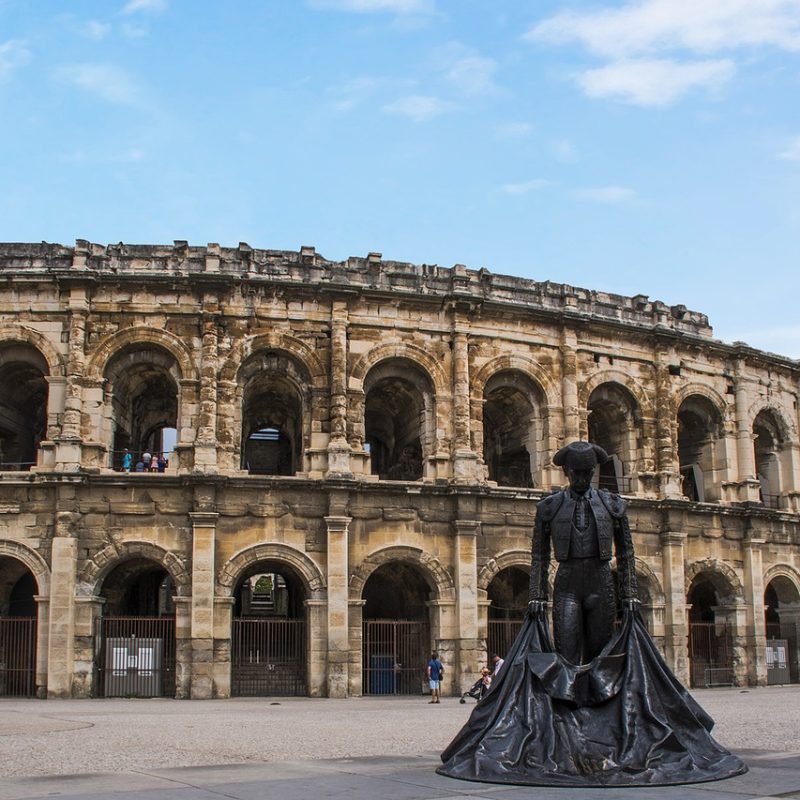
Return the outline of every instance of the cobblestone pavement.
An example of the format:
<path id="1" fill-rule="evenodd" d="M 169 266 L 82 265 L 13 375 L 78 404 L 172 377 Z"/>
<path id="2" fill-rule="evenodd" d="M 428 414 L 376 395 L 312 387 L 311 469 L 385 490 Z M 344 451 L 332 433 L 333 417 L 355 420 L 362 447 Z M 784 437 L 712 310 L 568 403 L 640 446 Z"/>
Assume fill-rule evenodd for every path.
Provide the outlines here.
<path id="1" fill-rule="evenodd" d="M 436 707 L 419 698 L 356 698 L 340 700 L 296 698 L 195 701 L 117 699 L 69 701 L 0 700 L 0 800 L 59 796 L 63 798 L 166 798 L 174 796 L 189 800 L 225 797 L 304 797 L 303 792 L 352 800 L 371 797 L 422 798 L 491 797 L 511 800 L 522 789 L 465 783 L 433 775 L 438 755 L 465 721 L 474 703 L 463 705 L 449 697 Z M 800 686 L 753 689 L 719 689 L 694 692 L 697 698 L 716 720 L 715 736 L 723 745 L 743 755 L 754 768 L 748 776 L 712 784 L 647 790 L 649 796 L 723 798 L 736 781 L 734 797 L 800 797 Z M 537 800 L 548 798 L 551 790 L 536 790 Z M 613 790 L 601 790 L 603 800 L 612 800 Z M 770 792 L 767 777 L 772 777 L 776 792 Z"/>

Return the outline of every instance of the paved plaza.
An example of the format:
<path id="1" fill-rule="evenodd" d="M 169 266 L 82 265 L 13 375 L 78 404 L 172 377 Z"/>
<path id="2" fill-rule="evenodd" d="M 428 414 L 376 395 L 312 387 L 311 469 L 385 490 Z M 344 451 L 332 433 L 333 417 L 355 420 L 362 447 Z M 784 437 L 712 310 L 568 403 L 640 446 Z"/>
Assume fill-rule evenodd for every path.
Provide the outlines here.
<path id="1" fill-rule="evenodd" d="M 749 763 L 750 773 L 726 781 L 665 788 L 605 789 L 583 790 L 503 786 L 462 782 L 435 775 L 439 754 L 464 722 L 472 707 L 447 697 L 439 706 L 428 705 L 425 698 L 354 698 L 343 700 L 292 698 L 206 701 L 144 700 L 86 700 L 70 701 L 0 700 L 0 800 L 36 800 L 43 798 L 107 800 L 209 800 L 221 798 L 295 800 L 320 798 L 410 800 L 483 800 L 602 798 L 681 798 L 705 800 L 744 800 L 769 797 L 800 798 L 800 686 L 756 689 L 724 689 L 697 691 L 695 695 L 716 720 L 715 737 Z"/>

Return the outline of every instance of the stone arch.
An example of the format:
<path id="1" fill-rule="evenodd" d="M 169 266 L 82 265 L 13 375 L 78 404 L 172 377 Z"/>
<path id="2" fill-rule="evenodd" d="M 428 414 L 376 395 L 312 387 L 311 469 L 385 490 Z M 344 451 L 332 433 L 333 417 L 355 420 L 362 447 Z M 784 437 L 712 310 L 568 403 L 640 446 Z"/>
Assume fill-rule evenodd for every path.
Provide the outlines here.
<path id="1" fill-rule="evenodd" d="M 548 406 L 559 406 L 562 402 L 560 385 L 556 385 L 550 373 L 541 367 L 533 358 L 516 354 L 507 354 L 490 360 L 479 369 L 471 376 L 470 395 L 474 397 L 482 397 L 484 388 L 492 376 L 500 372 L 511 370 L 517 370 L 528 376 L 539 388 Z"/>
<path id="2" fill-rule="evenodd" d="M 647 563 L 635 556 L 635 568 L 637 576 L 644 579 L 646 581 L 650 598 L 652 604 L 657 606 L 659 605 L 663 606 L 666 602 L 665 597 L 661 583 L 657 575 Z"/>
<path id="3" fill-rule="evenodd" d="M 327 382 L 327 369 L 312 347 L 302 340 L 279 331 L 271 331 L 246 338 L 236 343 L 220 369 L 219 376 L 219 381 L 235 382 L 239 368 L 251 356 L 263 350 L 276 350 L 281 351 L 298 360 L 308 371 L 313 386 L 325 386 Z"/>
<path id="4" fill-rule="evenodd" d="M 147 326 L 137 326 L 116 332 L 105 338 L 97 345 L 86 366 L 86 374 L 89 379 L 98 381 L 102 380 L 107 363 L 117 353 L 127 346 L 145 347 L 149 345 L 162 348 L 173 356 L 180 371 L 180 379 L 194 381 L 198 379 L 198 371 L 192 351 L 183 339 L 165 330 Z"/>
<path id="5" fill-rule="evenodd" d="M 50 593 L 50 570 L 46 562 L 39 553 L 17 542 L 9 540 L 0 540 L 0 557 L 5 556 L 13 558 L 22 563 L 29 570 L 36 580 L 38 595 L 48 597 Z"/>
<path id="6" fill-rule="evenodd" d="M 771 566 L 764 575 L 763 580 L 763 584 L 766 589 L 770 582 L 776 578 L 782 577 L 788 579 L 793 585 L 800 596 L 800 572 L 791 566 L 786 564 L 779 564 Z"/>
<path id="7" fill-rule="evenodd" d="M 692 383 L 681 387 L 673 393 L 670 399 L 672 416 L 676 416 L 684 401 L 694 395 L 700 396 L 708 400 L 720 415 L 720 419 L 723 425 L 729 421 L 730 413 L 730 405 L 722 395 L 714 389 L 703 384 Z"/>
<path id="8" fill-rule="evenodd" d="M 287 545 L 278 543 L 263 543 L 244 548 L 236 553 L 220 568 L 216 582 L 218 594 L 222 596 L 232 596 L 238 578 L 247 567 L 260 561 L 276 561 L 293 568 L 305 583 L 311 594 L 317 597 L 326 590 L 326 582 L 322 570 L 311 558 L 301 551 Z"/>
<path id="9" fill-rule="evenodd" d="M 766 403 L 763 399 L 759 399 L 750 406 L 748 413 L 749 426 L 751 429 L 760 413 L 766 412 L 775 423 L 782 439 L 785 443 L 796 441 L 797 437 L 794 424 L 790 416 L 786 414 L 785 410 L 773 403 Z"/>
<path id="10" fill-rule="evenodd" d="M 580 409 L 585 409 L 588 405 L 592 392 L 604 384 L 617 384 L 627 390 L 638 407 L 639 414 L 643 416 L 653 416 L 655 412 L 652 401 L 640 384 L 630 376 L 619 370 L 604 370 L 591 375 L 578 389 L 578 401 Z"/>
<path id="11" fill-rule="evenodd" d="M 509 550 L 499 554 L 495 557 L 489 559 L 483 567 L 479 570 L 477 584 L 478 591 L 485 593 L 494 578 L 503 570 L 509 567 L 522 567 L 529 571 L 531 563 L 531 556 L 530 551 L 524 550 Z"/>
<path id="12" fill-rule="evenodd" d="M 17 342 L 30 345 L 38 351 L 47 363 L 49 375 L 63 377 L 65 373 L 65 364 L 62 356 L 49 339 L 39 332 L 21 325 L 11 325 L 0 326 L 0 343 L 6 343 Z"/>
<path id="13" fill-rule="evenodd" d="M 440 397 L 450 394 L 450 383 L 445 370 L 439 361 L 422 348 L 412 344 L 398 342 L 382 344 L 370 350 L 359 359 L 354 366 L 350 377 L 358 385 L 351 387 L 357 391 L 363 391 L 364 380 L 371 369 L 382 361 L 398 358 L 404 358 L 414 363 L 426 373 L 434 388 L 434 394 Z"/>
<path id="14" fill-rule="evenodd" d="M 732 599 L 738 604 L 744 603 L 744 591 L 743 586 L 736 572 L 726 563 L 713 558 L 707 558 L 693 563 L 686 569 L 684 595 L 688 597 L 691 586 L 695 578 L 702 574 L 706 574 L 714 585 L 716 589 L 727 589 L 726 596 Z"/>
<path id="15" fill-rule="evenodd" d="M 394 561 L 401 561 L 418 566 L 429 583 L 430 587 L 435 590 L 439 600 L 455 600 L 456 595 L 454 583 L 449 573 L 445 570 L 437 559 L 420 548 L 405 546 L 391 546 L 375 552 L 365 558 L 361 565 L 351 574 L 349 585 L 349 595 L 351 600 L 360 600 L 367 580 L 377 568 Z"/>
<path id="16" fill-rule="evenodd" d="M 78 594 L 85 596 L 97 595 L 99 587 L 111 571 L 122 562 L 134 558 L 142 558 L 150 560 L 164 567 L 173 579 L 177 596 L 191 596 L 191 577 L 184 560 L 173 552 L 153 542 L 141 540 L 135 540 L 109 545 L 96 553 L 81 570 L 78 576 Z"/>

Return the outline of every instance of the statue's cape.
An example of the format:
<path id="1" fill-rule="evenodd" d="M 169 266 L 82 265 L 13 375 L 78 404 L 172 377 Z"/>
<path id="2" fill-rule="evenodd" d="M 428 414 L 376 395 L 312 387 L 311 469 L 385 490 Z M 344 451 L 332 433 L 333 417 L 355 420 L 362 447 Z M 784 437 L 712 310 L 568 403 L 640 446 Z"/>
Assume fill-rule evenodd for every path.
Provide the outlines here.
<path id="1" fill-rule="evenodd" d="M 715 741 L 710 732 L 714 722 L 666 666 L 637 612 L 626 611 L 622 626 L 598 657 L 588 665 L 572 666 L 554 651 L 545 619 L 527 619 L 488 694 L 478 703 L 466 724 L 441 756 L 443 764 L 436 772 L 455 778 L 493 783 L 587 787 L 593 786 L 664 785 L 718 780 L 747 772 L 745 764 Z"/>

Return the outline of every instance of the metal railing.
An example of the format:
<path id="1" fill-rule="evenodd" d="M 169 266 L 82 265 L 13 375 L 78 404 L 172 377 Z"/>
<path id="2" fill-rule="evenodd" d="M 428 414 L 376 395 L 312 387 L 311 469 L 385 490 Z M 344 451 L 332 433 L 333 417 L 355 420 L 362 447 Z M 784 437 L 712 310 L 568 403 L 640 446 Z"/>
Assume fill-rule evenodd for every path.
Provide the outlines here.
<path id="1" fill-rule="evenodd" d="M 0 617 L 0 696 L 21 697 L 34 696 L 36 691 L 35 679 L 37 621 L 36 617 Z"/>
<path id="2" fill-rule="evenodd" d="M 231 692 L 233 696 L 305 696 L 307 692 L 307 626 L 306 620 L 286 619 L 259 619 L 237 618 L 233 620 L 231 646 Z"/>
<path id="3" fill-rule="evenodd" d="M 426 667 L 430 654 L 430 637 L 428 623 L 419 621 L 397 620 L 369 620 L 364 622 L 362 658 L 363 672 L 362 692 L 366 695 L 420 695 L 426 688 Z"/>

